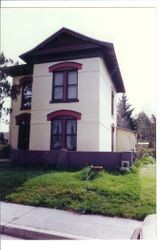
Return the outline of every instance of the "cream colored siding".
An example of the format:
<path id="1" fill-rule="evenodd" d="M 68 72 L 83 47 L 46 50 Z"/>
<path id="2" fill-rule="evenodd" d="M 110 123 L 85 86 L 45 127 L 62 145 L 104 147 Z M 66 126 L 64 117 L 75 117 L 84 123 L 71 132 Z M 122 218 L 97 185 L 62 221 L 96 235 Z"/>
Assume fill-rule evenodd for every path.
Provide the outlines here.
<path id="1" fill-rule="evenodd" d="M 87 59 L 75 60 L 82 64 L 82 69 L 78 71 L 78 96 L 79 102 L 71 103 L 50 103 L 52 96 L 52 86 L 53 74 L 49 72 L 48 68 L 56 63 L 55 62 L 49 63 L 39 64 L 34 66 L 33 85 L 33 100 L 32 105 L 31 128 L 31 132 L 30 149 L 33 150 L 50 150 L 51 125 L 51 121 L 47 121 L 47 114 L 55 111 L 64 109 L 76 111 L 81 113 L 82 117 L 81 121 L 78 121 L 77 132 L 77 150 L 85 151 L 86 150 L 99 150 L 99 142 L 97 138 L 99 130 L 98 118 L 99 104 L 98 94 L 99 88 L 99 58 L 94 58 L 92 59 Z"/>
<path id="2" fill-rule="evenodd" d="M 12 101 L 11 105 L 12 111 L 11 115 L 10 116 L 10 142 L 12 146 L 13 149 L 17 149 L 18 143 L 18 125 L 16 125 L 16 121 L 15 117 L 23 113 L 31 113 L 31 110 L 20 110 L 21 106 L 21 100 L 22 96 L 20 92 L 20 95 L 17 96 L 17 100 L 16 101 Z M 18 85 L 20 84 L 19 80 L 27 76 L 18 76 L 20 77 L 15 77 L 13 78 L 13 82 Z"/>
<path id="3" fill-rule="evenodd" d="M 30 138 L 31 136 L 30 145 L 30 149 L 33 150 L 50 150 L 50 134 L 51 128 L 50 123 L 46 123 L 48 124 L 41 122 L 43 123 L 37 124 L 33 123 L 31 126 L 31 133 Z"/>
<path id="4" fill-rule="evenodd" d="M 78 121 L 77 130 L 77 150 L 82 151 L 99 151 L 99 135 L 98 137 L 99 131 L 99 123 L 93 122 L 88 122 Z"/>
<path id="5" fill-rule="evenodd" d="M 116 137 L 117 151 L 135 151 L 136 149 L 136 145 L 137 141 L 136 132 L 135 132 L 131 130 L 119 128 L 118 127 L 116 131 L 117 136 Z"/>
<path id="6" fill-rule="evenodd" d="M 81 120 L 77 120 L 77 151 L 111 151 L 111 125 L 116 126 L 116 97 L 115 100 L 114 116 L 111 115 L 111 91 L 115 91 L 113 84 L 103 60 L 100 58 L 86 58 L 88 59 L 70 60 L 82 64 L 82 69 L 78 71 L 78 96 L 79 102 L 67 103 L 50 103 L 52 96 L 52 85 L 53 75 L 48 68 L 58 62 L 54 62 L 34 65 L 32 89 L 32 104 L 31 111 L 20 110 L 21 104 L 21 94 L 18 98 L 17 102 L 13 102 L 13 112 L 11 116 L 11 143 L 13 148 L 17 148 L 18 134 L 18 127 L 15 123 L 15 116 L 16 116 L 22 113 L 31 113 L 30 136 L 30 143 L 29 150 L 50 150 L 51 126 L 51 122 L 47 120 L 47 114 L 55 111 L 64 109 L 76 111 L 81 113 Z M 13 80 L 19 84 L 19 79 L 24 78 L 23 77 L 17 77 Z"/>
<path id="7" fill-rule="evenodd" d="M 111 115 L 111 95 L 112 91 L 113 91 L 115 95 L 115 89 L 110 76 L 106 68 L 104 61 L 100 58 L 100 73 L 99 78 L 100 76 L 99 85 L 99 109 L 100 114 L 99 119 L 100 123 L 99 132 L 100 146 L 99 150 L 102 151 L 111 151 L 111 127 L 113 123 L 115 128 L 116 126 L 116 99 L 115 97 L 114 106 L 114 115 Z M 116 148 L 115 143 L 115 133 L 114 136 L 114 149 Z"/>

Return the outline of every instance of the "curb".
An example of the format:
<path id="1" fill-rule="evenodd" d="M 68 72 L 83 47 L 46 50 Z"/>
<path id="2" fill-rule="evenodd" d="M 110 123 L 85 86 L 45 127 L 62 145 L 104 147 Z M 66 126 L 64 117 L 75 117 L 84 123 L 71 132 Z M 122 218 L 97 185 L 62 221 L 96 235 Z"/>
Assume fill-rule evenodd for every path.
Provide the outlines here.
<path id="1" fill-rule="evenodd" d="M 33 228 L 20 225 L 19 226 L 17 225 L 12 224 L 8 223 L 10 224 L 1 224 L 0 227 L 0 233 L 24 239 L 33 240 L 91 240 L 91 238 L 84 237 L 78 236 L 73 235 L 59 232 L 41 229 L 39 228 Z"/>

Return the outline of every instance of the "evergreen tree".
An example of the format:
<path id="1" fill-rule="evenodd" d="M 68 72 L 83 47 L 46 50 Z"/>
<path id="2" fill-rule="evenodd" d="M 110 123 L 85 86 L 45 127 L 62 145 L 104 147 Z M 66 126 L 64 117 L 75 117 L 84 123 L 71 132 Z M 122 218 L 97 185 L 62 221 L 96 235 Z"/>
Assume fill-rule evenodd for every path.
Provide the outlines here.
<path id="1" fill-rule="evenodd" d="M 151 147 L 155 148 L 156 138 L 156 118 L 154 114 L 153 113 L 149 119 L 148 115 L 144 112 L 140 112 L 137 117 L 137 133 L 138 141 L 145 141 L 149 142 L 150 147 Z"/>
<path id="2" fill-rule="evenodd" d="M 151 116 L 151 131 L 150 135 L 151 133 L 151 137 L 150 146 L 155 149 L 156 149 L 156 117 L 153 113 Z"/>
<path id="3" fill-rule="evenodd" d="M 117 126 L 123 128 L 131 129 L 132 130 L 136 130 L 137 127 L 136 120 L 132 115 L 134 108 L 131 108 L 132 105 L 128 103 L 128 99 L 126 95 L 127 94 L 123 94 L 121 98 L 122 99 L 119 99 L 118 107 L 117 112 Z"/>
<path id="4" fill-rule="evenodd" d="M 20 92 L 20 87 L 15 84 L 11 84 L 9 80 L 8 81 L 8 76 L 6 72 L 7 72 L 7 67 L 10 67 L 8 66 L 19 64 L 17 63 L 14 64 L 14 61 L 13 60 L 9 58 L 9 59 L 5 57 L 3 52 L 1 53 L 0 54 L 0 120 L 4 114 L 5 115 L 9 114 L 11 110 L 10 108 L 5 106 L 5 101 L 7 98 L 16 99 L 17 99 L 17 96 Z"/>
<path id="5" fill-rule="evenodd" d="M 137 117 L 137 133 L 138 141 L 146 141 L 150 142 L 151 125 L 150 119 L 149 118 L 145 112 L 140 112 Z"/>

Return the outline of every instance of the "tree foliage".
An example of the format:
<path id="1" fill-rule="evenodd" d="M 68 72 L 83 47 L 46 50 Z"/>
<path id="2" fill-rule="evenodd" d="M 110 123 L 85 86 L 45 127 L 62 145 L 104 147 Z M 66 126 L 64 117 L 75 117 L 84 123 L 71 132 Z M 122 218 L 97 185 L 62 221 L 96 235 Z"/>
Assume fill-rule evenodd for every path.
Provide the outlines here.
<path id="1" fill-rule="evenodd" d="M 117 112 L 117 126 L 123 128 L 134 130 L 136 130 L 137 127 L 136 120 L 133 116 L 133 114 L 134 108 L 131 108 L 132 105 L 128 103 L 128 99 L 126 95 L 127 94 L 123 94 L 121 98 L 119 100 Z"/>
<path id="2" fill-rule="evenodd" d="M 156 117 L 153 113 L 150 118 L 145 112 L 140 112 L 137 117 L 137 133 L 138 141 L 145 141 L 149 142 L 150 147 L 155 147 L 156 137 Z"/>
<path id="3" fill-rule="evenodd" d="M 5 106 L 5 100 L 8 98 L 12 98 L 10 99 L 16 100 L 17 99 L 17 95 L 20 93 L 20 89 L 18 85 L 17 85 L 13 83 L 12 85 L 8 78 L 8 75 L 6 74 L 6 70 L 8 66 L 19 64 L 14 62 L 12 59 L 8 58 L 5 57 L 3 52 L 1 53 L 0 54 L 0 119 L 4 113 L 6 115 L 11 112 L 11 108 Z"/>

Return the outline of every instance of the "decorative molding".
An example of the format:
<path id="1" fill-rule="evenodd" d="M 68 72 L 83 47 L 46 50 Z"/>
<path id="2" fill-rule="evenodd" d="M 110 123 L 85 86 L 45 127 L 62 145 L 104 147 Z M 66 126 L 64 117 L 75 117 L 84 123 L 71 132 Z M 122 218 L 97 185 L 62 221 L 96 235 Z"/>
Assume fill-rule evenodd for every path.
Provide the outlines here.
<path id="1" fill-rule="evenodd" d="M 48 114 L 47 116 L 47 120 L 50 121 L 55 118 L 57 117 L 61 117 L 65 116 L 74 118 L 78 120 L 81 120 L 81 113 L 75 111 L 69 110 L 57 110 L 59 111 L 55 111 L 53 112 Z"/>
<path id="2" fill-rule="evenodd" d="M 58 63 L 53 65 L 49 67 L 49 72 L 59 71 L 61 70 L 78 69 L 78 70 L 82 68 L 82 64 L 75 62 L 61 62 L 63 63 Z"/>

